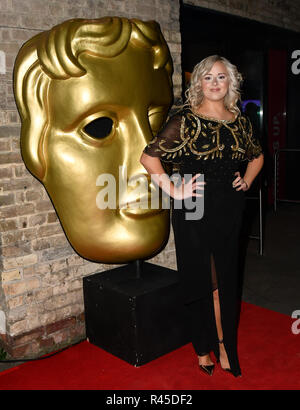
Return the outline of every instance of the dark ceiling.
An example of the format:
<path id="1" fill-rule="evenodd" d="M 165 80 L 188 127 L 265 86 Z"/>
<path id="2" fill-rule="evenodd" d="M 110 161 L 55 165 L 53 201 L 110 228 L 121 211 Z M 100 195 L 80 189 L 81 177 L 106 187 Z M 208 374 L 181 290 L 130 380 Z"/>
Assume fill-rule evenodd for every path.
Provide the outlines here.
<path id="1" fill-rule="evenodd" d="M 263 52 L 271 48 L 285 48 L 292 49 L 299 45 L 300 39 L 300 34 L 274 26 L 235 16 L 202 8 L 185 5 L 181 5 L 181 13 L 182 57 L 183 67 L 185 71 L 191 71 L 195 64 L 196 64 L 208 55 L 215 54 L 223 55 L 236 64 L 238 64 L 238 57 L 246 48 L 249 53 L 249 51 L 259 51 Z"/>

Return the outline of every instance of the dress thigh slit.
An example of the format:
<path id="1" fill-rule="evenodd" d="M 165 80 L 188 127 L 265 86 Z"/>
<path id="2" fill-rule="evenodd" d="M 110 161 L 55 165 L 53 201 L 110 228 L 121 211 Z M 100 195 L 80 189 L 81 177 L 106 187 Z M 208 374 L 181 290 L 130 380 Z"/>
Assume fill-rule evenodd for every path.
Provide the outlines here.
<path id="1" fill-rule="evenodd" d="M 237 276 L 238 272 L 237 259 L 237 251 L 239 227 L 238 221 L 230 232 L 227 238 L 225 235 L 220 242 L 218 242 L 216 247 L 213 252 L 212 260 L 215 266 L 212 265 L 212 282 L 216 278 L 218 292 L 220 311 L 220 319 L 222 331 L 222 337 L 224 346 L 232 372 L 236 376 L 240 374 L 240 369 L 237 352 L 237 327 L 238 311 L 237 288 Z M 217 359 L 219 359 L 219 346 L 218 339 L 216 339 L 217 344 L 215 352 Z"/>
<path id="2" fill-rule="evenodd" d="M 217 278 L 215 265 L 213 253 L 210 254 L 211 262 L 211 267 L 212 285 L 212 290 L 214 291 L 218 289 L 218 283 Z"/>

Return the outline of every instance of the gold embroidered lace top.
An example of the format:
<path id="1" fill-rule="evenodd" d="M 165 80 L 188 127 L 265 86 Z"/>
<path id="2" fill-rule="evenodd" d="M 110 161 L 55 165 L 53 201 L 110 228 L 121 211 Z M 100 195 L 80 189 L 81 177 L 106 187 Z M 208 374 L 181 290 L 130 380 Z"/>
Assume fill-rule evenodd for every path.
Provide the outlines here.
<path id="1" fill-rule="evenodd" d="M 164 162 L 172 163 L 180 173 L 203 173 L 207 179 L 220 180 L 232 180 L 233 173 L 238 170 L 240 163 L 247 160 L 250 161 L 259 156 L 263 152 L 260 142 L 253 134 L 251 122 L 247 116 L 240 114 L 231 120 L 220 120 L 207 117 L 201 114 L 195 114 L 190 108 L 186 108 L 170 118 L 162 129 L 149 143 L 143 151 L 150 156 L 158 157 Z"/>

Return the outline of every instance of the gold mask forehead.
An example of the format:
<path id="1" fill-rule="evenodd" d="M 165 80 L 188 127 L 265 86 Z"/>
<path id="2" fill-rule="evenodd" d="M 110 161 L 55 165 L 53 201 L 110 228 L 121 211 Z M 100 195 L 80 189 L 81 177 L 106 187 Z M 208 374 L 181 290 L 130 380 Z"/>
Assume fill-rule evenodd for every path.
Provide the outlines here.
<path id="1" fill-rule="evenodd" d="M 157 23 L 114 17 L 109 17 L 97 20 L 80 19 L 70 20 L 32 38 L 21 48 L 16 61 L 14 73 L 14 91 L 22 121 L 21 142 L 22 156 L 27 167 L 44 185 L 52 201 L 70 243 L 81 256 L 91 260 L 116 263 L 148 257 L 159 250 L 166 241 L 169 233 L 169 210 L 138 213 L 129 215 L 117 209 L 99 210 L 96 205 L 96 198 L 100 189 L 96 184 L 97 177 L 103 173 L 110 173 L 117 181 L 119 166 L 126 166 L 130 178 L 146 173 L 139 160 L 143 148 L 152 137 L 151 128 L 154 133 L 162 124 L 172 100 L 172 62 L 168 48 Z M 83 133 L 84 126 L 100 117 L 109 117 L 114 125 L 110 135 L 101 141 Z M 134 199 L 129 189 L 128 197 L 117 197 L 118 202 Z"/>
<path id="2" fill-rule="evenodd" d="M 108 17 L 97 20 L 88 20 L 78 19 L 65 22 L 49 31 L 42 34 L 37 51 L 38 57 L 43 69 L 50 77 L 64 79 L 70 77 L 83 75 L 85 71 L 78 61 L 78 56 L 84 51 L 96 56 L 110 58 L 114 57 L 122 53 L 130 42 L 136 46 L 147 48 L 153 51 L 154 60 L 153 65 L 155 69 L 161 68 L 171 63 L 168 49 L 159 29 L 159 25 L 155 21 L 143 22 L 135 19 L 129 20 L 124 18 L 114 17 Z"/>
<path id="3" fill-rule="evenodd" d="M 129 19 L 117 17 L 106 17 L 97 20 L 74 19 L 66 21 L 48 31 L 39 34 L 23 45 L 16 59 L 14 70 L 14 89 L 15 97 L 22 121 L 21 142 L 23 156 L 27 166 L 32 173 L 41 180 L 44 174 L 43 153 L 41 147 L 40 137 L 47 126 L 47 94 L 51 80 L 61 80 L 83 76 L 87 70 L 79 63 L 79 55 L 84 52 L 94 56 L 106 58 L 113 58 L 124 52 L 129 43 L 139 48 L 149 49 L 153 57 L 153 69 L 165 69 L 171 89 L 173 67 L 169 50 L 160 30 L 159 24 L 154 21 L 143 22 L 136 19 Z M 34 106 L 33 114 L 30 112 Z"/>

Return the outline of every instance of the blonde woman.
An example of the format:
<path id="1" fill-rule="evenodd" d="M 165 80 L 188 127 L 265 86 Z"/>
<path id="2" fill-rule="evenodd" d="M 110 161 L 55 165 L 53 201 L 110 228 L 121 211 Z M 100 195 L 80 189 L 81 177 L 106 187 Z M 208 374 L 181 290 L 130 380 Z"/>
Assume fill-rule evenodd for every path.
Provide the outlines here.
<path id="1" fill-rule="evenodd" d="M 237 293 L 238 271 L 238 243 L 245 202 L 245 194 L 262 168 L 264 159 L 261 146 L 256 136 L 252 136 L 252 128 L 249 118 L 240 113 L 237 104 L 240 98 L 240 86 L 242 78 L 236 67 L 225 58 L 214 55 L 206 58 L 196 65 L 191 76 L 190 86 L 186 93 L 187 100 L 181 111 L 171 118 L 145 148 L 140 161 L 148 172 L 164 191 L 173 198 L 177 204 L 172 211 L 172 221 L 176 247 L 177 265 L 181 284 L 183 305 L 186 316 L 187 330 L 198 358 L 199 368 L 208 375 L 212 375 L 215 367 L 210 353 L 213 352 L 222 369 L 236 376 L 241 375 L 237 351 L 238 297 Z M 186 198 L 204 197 L 204 211 L 201 218 L 193 220 L 186 218 L 187 208 L 185 204 Z M 162 166 L 165 161 L 175 164 L 182 179 L 182 185 L 174 184 Z M 241 177 L 239 169 L 242 161 L 248 161 L 245 174 Z M 200 182 L 198 176 L 204 174 L 204 181 Z"/>

